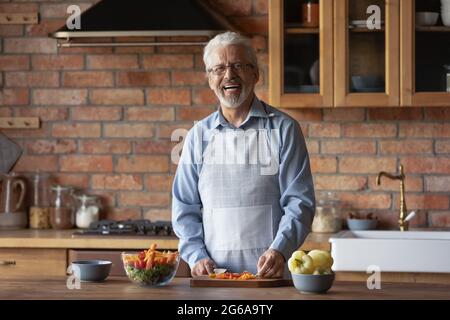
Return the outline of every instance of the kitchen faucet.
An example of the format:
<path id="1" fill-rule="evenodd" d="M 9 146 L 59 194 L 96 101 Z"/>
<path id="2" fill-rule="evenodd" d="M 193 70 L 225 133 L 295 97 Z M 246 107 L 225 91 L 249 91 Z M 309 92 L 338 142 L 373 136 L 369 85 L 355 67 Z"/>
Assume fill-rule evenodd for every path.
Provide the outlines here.
<path id="1" fill-rule="evenodd" d="M 404 186 L 405 174 L 404 176 L 403 166 L 401 163 L 399 166 L 399 174 L 395 175 L 382 171 L 378 173 L 376 180 L 376 185 L 380 185 L 382 175 L 390 179 L 396 180 L 400 180 L 400 209 L 399 220 L 398 220 L 400 231 L 407 231 L 409 222 L 406 219 L 406 210 L 407 212 L 406 206 L 405 195 L 404 190 L 405 190 Z"/>

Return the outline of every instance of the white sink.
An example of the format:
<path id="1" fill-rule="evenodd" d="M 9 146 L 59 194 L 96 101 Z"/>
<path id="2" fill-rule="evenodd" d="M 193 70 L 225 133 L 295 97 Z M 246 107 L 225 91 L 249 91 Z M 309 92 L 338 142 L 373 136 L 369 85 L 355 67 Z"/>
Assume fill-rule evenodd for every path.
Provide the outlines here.
<path id="1" fill-rule="evenodd" d="M 333 271 L 359 271 L 366 272 L 369 266 L 378 266 L 382 272 L 425 272 L 450 273 L 450 232 L 433 231 L 343 231 L 330 238 L 331 246 L 331 253 L 334 260 Z"/>

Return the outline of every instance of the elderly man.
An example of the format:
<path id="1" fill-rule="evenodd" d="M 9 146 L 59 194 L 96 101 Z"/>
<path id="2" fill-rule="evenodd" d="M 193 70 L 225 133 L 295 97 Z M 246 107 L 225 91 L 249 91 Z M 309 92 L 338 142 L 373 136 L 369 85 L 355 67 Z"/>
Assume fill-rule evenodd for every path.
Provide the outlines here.
<path id="1" fill-rule="evenodd" d="M 193 276 L 208 274 L 216 267 L 225 268 L 231 272 L 250 271 L 266 278 L 283 276 L 287 269 L 285 262 L 302 243 L 310 231 L 315 209 L 314 191 L 308 153 L 299 124 L 289 116 L 259 100 L 253 92 L 259 77 L 256 55 L 248 39 L 230 31 L 214 37 L 204 48 L 204 59 L 209 85 L 221 103 L 217 111 L 194 125 L 185 139 L 182 153 L 173 184 L 172 222 L 176 234 L 180 240 L 179 248 L 182 258 L 188 262 Z"/>

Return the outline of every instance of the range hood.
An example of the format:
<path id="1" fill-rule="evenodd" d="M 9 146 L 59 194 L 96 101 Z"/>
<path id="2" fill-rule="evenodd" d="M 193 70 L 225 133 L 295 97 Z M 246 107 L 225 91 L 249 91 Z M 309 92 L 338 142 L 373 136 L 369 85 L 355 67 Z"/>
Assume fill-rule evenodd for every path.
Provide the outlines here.
<path id="1" fill-rule="evenodd" d="M 234 27 L 222 16 L 211 8 L 205 0 L 102 0 L 81 14 L 80 18 L 81 28 L 72 30 L 65 26 L 53 33 L 49 34 L 50 37 L 58 39 L 58 46 L 64 47 L 79 46 L 126 46 L 183 45 L 204 44 L 207 40 L 217 34 L 227 30 L 236 31 Z M 123 38 L 121 37 L 148 37 L 152 41 L 128 42 L 103 41 L 105 39 Z M 165 41 L 161 42 L 160 37 L 164 37 Z M 100 37 L 102 41 L 95 42 Z M 169 36 L 171 41 L 166 41 Z"/>

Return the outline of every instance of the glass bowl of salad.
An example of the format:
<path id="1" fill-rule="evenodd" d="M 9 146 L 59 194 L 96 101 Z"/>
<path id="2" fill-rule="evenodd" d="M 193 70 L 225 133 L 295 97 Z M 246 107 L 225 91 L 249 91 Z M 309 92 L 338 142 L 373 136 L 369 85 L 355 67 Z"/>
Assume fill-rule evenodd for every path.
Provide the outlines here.
<path id="1" fill-rule="evenodd" d="M 144 250 L 138 253 L 132 253 L 122 252 L 122 259 L 125 271 L 129 279 L 134 282 L 144 286 L 163 286 L 168 284 L 174 277 L 177 271 L 179 265 L 180 259 L 178 252 L 164 251 L 156 250 L 156 245 L 153 244 L 148 250 Z"/>

